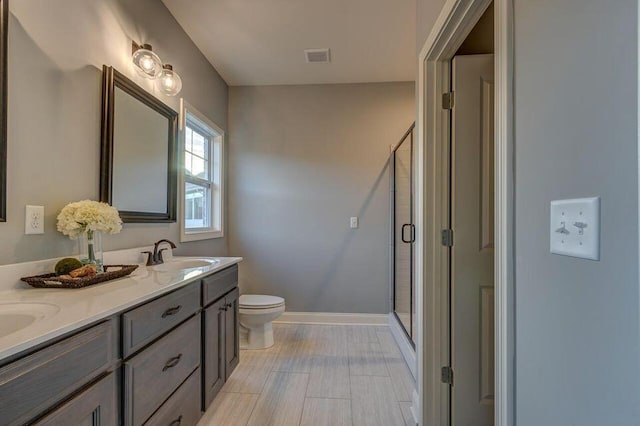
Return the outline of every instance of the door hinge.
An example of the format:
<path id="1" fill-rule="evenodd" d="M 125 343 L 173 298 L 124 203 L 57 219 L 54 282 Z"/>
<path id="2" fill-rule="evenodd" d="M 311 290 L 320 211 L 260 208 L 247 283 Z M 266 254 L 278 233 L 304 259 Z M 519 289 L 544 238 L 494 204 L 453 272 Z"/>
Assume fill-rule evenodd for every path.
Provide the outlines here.
<path id="1" fill-rule="evenodd" d="M 446 384 L 453 385 L 454 374 L 452 368 L 448 366 L 446 366 L 441 368 L 441 382 Z"/>
<path id="2" fill-rule="evenodd" d="M 452 110 L 454 106 L 454 92 L 447 92 L 442 95 L 442 108 L 446 110 Z"/>
<path id="3" fill-rule="evenodd" d="M 452 229 L 445 229 L 441 231 L 441 241 L 442 245 L 448 247 L 452 247 L 453 245 L 453 238 L 454 238 Z"/>

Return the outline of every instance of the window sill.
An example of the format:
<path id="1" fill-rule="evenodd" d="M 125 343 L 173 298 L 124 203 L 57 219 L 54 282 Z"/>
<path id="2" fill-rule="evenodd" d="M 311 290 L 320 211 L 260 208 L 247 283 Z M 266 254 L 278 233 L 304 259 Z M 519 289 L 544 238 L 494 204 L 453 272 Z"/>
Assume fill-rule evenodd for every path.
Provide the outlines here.
<path id="1" fill-rule="evenodd" d="M 180 241 L 183 242 L 188 242 L 204 240 L 221 238 L 225 235 L 222 230 L 216 230 L 214 231 L 199 231 L 181 232 L 181 236 Z"/>

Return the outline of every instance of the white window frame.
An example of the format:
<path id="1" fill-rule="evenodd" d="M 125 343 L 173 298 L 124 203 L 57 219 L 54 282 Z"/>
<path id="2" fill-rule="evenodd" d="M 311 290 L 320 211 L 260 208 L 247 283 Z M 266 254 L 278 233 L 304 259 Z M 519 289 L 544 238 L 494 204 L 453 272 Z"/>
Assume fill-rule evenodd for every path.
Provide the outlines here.
<path id="1" fill-rule="evenodd" d="M 186 242 L 220 238 L 224 237 L 224 216 L 225 206 L 224 199 L 225 154 L 224 150 L 225 140 L 225 131 L 183 99 L 180 100 L 180 120 L 179 155 L 180 161 L 179 186 L 180 208 L 179 212 L 180 232 L 180 242 Z M 200 129 L 208 131 L 211 143 L 209 145 L 209 160 L 210 192 L 209 207 L 211 216 L 209 228 L 186 228 L 185 202 L 187 178 L 185 164 L 186 130 L 188 121 L 192 122 Z"/>

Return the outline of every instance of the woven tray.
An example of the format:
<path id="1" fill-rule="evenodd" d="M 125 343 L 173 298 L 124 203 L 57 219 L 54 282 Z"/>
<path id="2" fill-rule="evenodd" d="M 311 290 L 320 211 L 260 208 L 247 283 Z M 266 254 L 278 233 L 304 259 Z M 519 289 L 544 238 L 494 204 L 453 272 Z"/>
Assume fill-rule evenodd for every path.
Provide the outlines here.
<path id="1" fill-rule="evenodd" d="M 29 277 L 24 277 L 20 279 L 33 287 L 42 288 L 81 288 L 124 277 L 131 274 L 139 265 L 103 265 L 105 272 L 89 277 L 84 277 L 72 279 L 60 278 L 57 274 L 53 273 Z M 118 270 L 108 271 L 109 268 L 122 268 Z"/>

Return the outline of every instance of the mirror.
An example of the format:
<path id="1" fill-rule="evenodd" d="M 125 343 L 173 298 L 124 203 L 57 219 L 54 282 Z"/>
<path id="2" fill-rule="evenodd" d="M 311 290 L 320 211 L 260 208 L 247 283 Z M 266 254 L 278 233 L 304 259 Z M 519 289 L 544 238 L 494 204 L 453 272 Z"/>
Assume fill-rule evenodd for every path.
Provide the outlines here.
<path id="1" fill-rule="evenodd" d="M 0 222 L 6 222 L 7 198 L 7 102 L 7 50 L 8 46 L 7 42 L 8 38 L 8 0 L 0 0 Z"/>
<path id="2" fill-rule="evenodd" d="M 100 187 L 101 201 L 107 202 L 117 208 L 124 222 L 176 222 L 177 188 L 177 128 L 178 113 L 160 101 L 112 67 L 103 66 L 103 104 Z"/>

